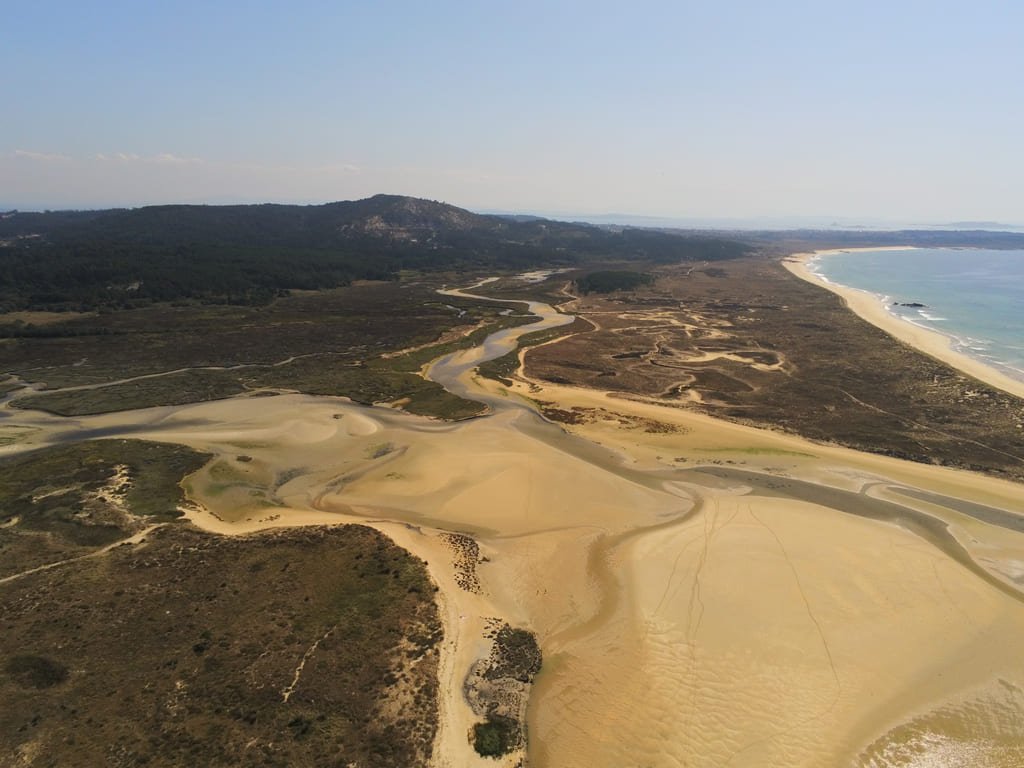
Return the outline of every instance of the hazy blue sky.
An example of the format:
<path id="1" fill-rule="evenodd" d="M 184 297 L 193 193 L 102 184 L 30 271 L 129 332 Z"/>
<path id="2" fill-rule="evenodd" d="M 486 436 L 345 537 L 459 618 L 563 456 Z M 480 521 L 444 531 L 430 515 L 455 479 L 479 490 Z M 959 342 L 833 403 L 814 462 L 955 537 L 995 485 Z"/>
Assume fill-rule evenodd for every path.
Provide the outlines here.
<path id="1" fill-rule="evenodd" d="M 1024 4 L 1017 0 L 887 0 L 607 2 L 227 2 L 183 0 L 167 2 L 4 2 L 0 8 L 0 100 L 0 204 L 36 207 L 131 205 L 173 201 L 320 201 L 357 198 L 383 191 L 429 197 L 477 209 L 638 213 L 673 216 L 828 216 L 934 220 L 969 219 L 1024 221 Z"/>

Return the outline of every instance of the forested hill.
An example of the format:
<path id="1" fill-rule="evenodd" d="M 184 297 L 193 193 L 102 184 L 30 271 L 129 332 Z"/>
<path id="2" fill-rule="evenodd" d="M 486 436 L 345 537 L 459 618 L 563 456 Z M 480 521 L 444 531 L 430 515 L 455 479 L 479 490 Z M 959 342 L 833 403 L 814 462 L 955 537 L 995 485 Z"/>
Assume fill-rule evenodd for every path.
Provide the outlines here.
<path id="1" fill-rule="evenodd" d="M 637 229 L 612 230 L 583 224 L 479 215 L 450 205 L 408 197 L 378 195 L 368 199 L 311 206 L 277 205 L 194 206 L 174 205 L 86 212 L 7 213 L 0 216 L 0 311 L 19 309 L 79 309 L 185 299 L 235 303 L 264 303 L 282 290 L 337 287 L 358 279 L 391 279 L 402 270 L 430 271 L 479 267 L 506 268 L 583 264 L 606 260 L 658 262 L 705 261 L 736 257 L 748 251 L 748 246 L 726 238 L 689 236 Z"/>

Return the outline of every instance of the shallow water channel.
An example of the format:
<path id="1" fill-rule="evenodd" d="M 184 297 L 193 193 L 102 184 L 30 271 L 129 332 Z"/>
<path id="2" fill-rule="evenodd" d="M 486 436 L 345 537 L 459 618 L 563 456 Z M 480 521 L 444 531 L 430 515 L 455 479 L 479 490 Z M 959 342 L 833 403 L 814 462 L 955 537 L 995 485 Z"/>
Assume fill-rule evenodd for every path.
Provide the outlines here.
<path id="1" fill-rule="evenodd" d="M 516 349 L 519 338 L 527 334 L 571 324 L 576 316 L 560 313 L 550 305 L 539 301 L 523 301 L 526 311 L 538 318 L 534 323 L 506 329 L 488 335 L 479 346 L 451 353 L 437 359 L 428 368 L 427 377 L 458 396 L 486 404 L 496 411 L 511 407 L 522 407 L 521 403 L 507 398 L 495 397 L 472 385 L 467 375 L 475 368 L 485 362 L 496 359 Z M 507 303 L 507 300 L 467 292 L 472 289 L 487 284 L 491 280 L 484 280 L 466 289 L 447 289 L 439 291 L 442 295 L 454 296 L 482 301 Z"/>
<path id="2" fill-rule="evenodd" d="M 529 704 L 530 765 L 537 766 L 869 766 L 954 765 L 903 761 L 902 755 L 984 741 L 990 766 L 1016 766 L 1013 739 L 1024 739 L 1024 669 L 1013 644 L 1024 632 L 1017 576 L 1024 577 L 1019 514 L 991 507 L 993 496 L 971 500 L 971 483 L 958 484 L 956 473 L 857 455 L 700 417 L 587 392 L 538 395 L 588 407 L 595 421 L 566 431 L 514 391 L 485 388 L 472 375 L 478 364 L 510 353 L 524 334 L 568 325 L 575 319 L 542 302 L 522 302 L 537 322 L 492 333 L 477 347 L 445 355 L 429 365 L 427 376 L 454 394 L 489 406 L 490 416 L 447 424 L 332 398 L 293 395 L 229 400 L 70 419 L 4 407 L 0 425 L 32 436 L 3 448 L 7 453 L 59 442 L 121 436 L 180 442 L 210 452 L 237 483 L 216 496 L 203 470 L 191 479 L 195 499 L 220 515 L 209 529 L 240 533 L 270 525 L 324 524 L 349 513 L 389 526 L 434 567 L 446 569 L 450 553 L 438 545 L 437 531 L 474 535 L 487 559 L 479 564 L 480 595 L 449 587 L 459 645 L 447 690 L 454 708 L 462 707 L 461 684 L 476 652 L 488 653 L 479 628 L 492 616 L 536 631 L 546 659 Z M 647 433 L 629 414 L 670 422 L 674 429 Z M 445 294 L 482 301 L 507 301 L 475 293 L 487 281 Z M 462 720 L 446 738 L 466 748 Z M 451 764 L 476 765 L 472 754 Z"/>

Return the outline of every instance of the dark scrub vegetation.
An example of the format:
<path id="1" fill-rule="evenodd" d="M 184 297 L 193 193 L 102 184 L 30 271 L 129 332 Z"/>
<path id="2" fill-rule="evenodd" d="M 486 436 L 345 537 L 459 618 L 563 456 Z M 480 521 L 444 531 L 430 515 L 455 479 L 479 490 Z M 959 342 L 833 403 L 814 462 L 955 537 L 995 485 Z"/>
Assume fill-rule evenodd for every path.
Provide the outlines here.
<path id="1" fill-rule="evenodd" d="M 541 265 L 570 265 L 612 259 L 665 263 L 732 258 L 747 252 L 747 246 L 724 238 L 690 236 L 635 229 L 613 229 L 543 220 L 520 221 L 497 216 L 483 216 L 437 202 L 380 194 L 370 199 L 315 206 L 261 205 L 235 206 L 164 206 L 79 213 L 15 214 L 0 220 L 0 312 L 21 309 L 71 310 L 139 307 L 153 302 L 188 301 L 262 306 L 286 290 L 317 290 L 347 285 L 356 280 L 393 280 L 404 270 L 427 272 L 486 268 L 512 270 Z"/>
<path id="2" fill-rule="evenodd" d="M 437 727 L 437 660 L 442 631 L 425 565 L 373 530 L 360 526 L 290 529 L 240 537 L 220 537 L 175 522 L 151 533 L 143 545 L 122 547 L 0 585 L 0 659 L 0 765 L 18 765 L 30 755 L 32 765 L 117 766 L 401 766 L 426 765 Z"/>

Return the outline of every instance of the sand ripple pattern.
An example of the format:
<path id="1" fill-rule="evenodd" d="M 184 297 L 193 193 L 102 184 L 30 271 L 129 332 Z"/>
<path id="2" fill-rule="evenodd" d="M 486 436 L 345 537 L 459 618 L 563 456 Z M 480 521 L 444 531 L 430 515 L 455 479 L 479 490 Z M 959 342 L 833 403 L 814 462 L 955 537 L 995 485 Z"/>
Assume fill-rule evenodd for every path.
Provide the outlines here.
<path id="1" fill-rule="evenodd" d="M 292 395 L 234 400 L 65 420 L 25 411 L 8 417 L 6 426 L 32 434 L 26 448 L 63 440 L 129 436 L 184 443 L 216 455 L 209 465 L 186 480 L 192 521 L 227 534 L 280 526 L 359 520 L 376 525 L 431 564 L 446 619 L 440 763 L 463 766 L 498 766 L 473 754 L 465 738 L 475 717 L 458 693 L 470 667 L 488 647 L 482 632 L 495 620 L 536 631 L 545 660 L 529 703 L 531 768 L 846 766 L 853 768 L 1019 767 L 1024 764 L 1024 667 L 1019 650 L 1024 631 L 1024 610 L 1016 577 L 1024 560 L 1024 533 L 986 518 L 979 505 L 1019 517 L 1024 511 L 1020 487 L 965 473 L 862 454 L 713 420 L 687 411 L 539 382 L 518 382 L 509 389 L 473 380 L 462 356 L 445 368 L 460 388 L 479 388 L 494 415 L 451 425 L 336 399 Z M 569 411 L 614 415 L 563 427 L 538 417 L 529 396 Z M 474 581 L 459 584 L 448 544 L 454 534 L 473 542 Z M 893 514 L 871 514 L 882 497 Z M 697 474 L 682 467 L 737 468 Z M 665 425 L 666 429 L 630 429 L 637 423 Z"/>

